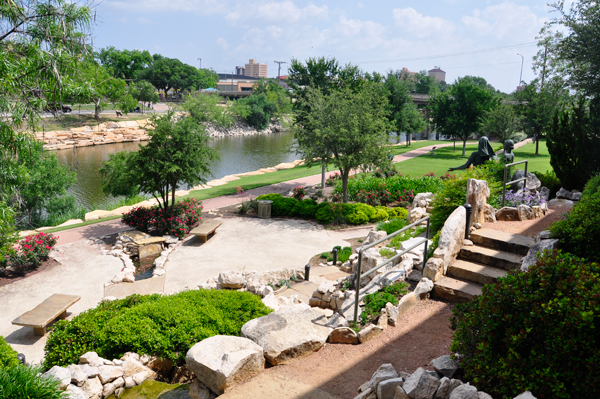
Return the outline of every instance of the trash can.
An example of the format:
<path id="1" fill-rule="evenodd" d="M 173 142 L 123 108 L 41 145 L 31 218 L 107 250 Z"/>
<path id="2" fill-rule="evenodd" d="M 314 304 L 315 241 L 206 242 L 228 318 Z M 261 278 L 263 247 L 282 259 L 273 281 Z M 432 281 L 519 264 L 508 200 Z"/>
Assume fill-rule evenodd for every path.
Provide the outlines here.
<path id="1" fill-rule="evenodd" d="M 271 205 L 273 201 L 267 200 L 258 200 L 258 214 L 259 218 L 270 218 L 271 216 Z"/>

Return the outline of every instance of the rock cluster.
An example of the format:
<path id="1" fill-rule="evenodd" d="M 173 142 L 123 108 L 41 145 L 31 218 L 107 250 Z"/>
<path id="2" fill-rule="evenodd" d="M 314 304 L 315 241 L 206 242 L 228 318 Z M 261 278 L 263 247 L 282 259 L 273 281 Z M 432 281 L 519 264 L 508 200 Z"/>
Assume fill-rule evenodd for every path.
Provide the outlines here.
<path id="1" fill-rule="evenodd" d="M 429 192 L 424 193 L 419 193 L 414 197 L 411 210 L 409 214 L 408 219 L 409 224 L 421 219 L 426 216 L 428 216 L 432 209 L 430 204 L 433 199 L 433 193 Z"/>
<path id="2" fill-rule="evenodd" d="M 70 149 L 74 147 L 81 147 L 126 142 L 131 142 L 146 141 L 149 139 L 148 132 L 143 128 L 147 125 L 148 119 L 134 121 L 107 122 L 94 126 L 86 126 L 77 128 L 73 128 L 63 131 L 35 132 L 36 140 L 43 142 L 45 150 L 51 150 Z"/>
<path id="3" fill-rule="evenodd" d="M 445 275 L 449 266 L 456 258 L 463 244 L 463 240 L 465 235 L 466 223 L 466 209 L 462 206 L 458 206 L 448 218 L 441 230 L 438 246 L 434 252 L 432 257 L 427 260 L 425 267 L 423 271 L 423 276 L 427 277 L 434 282 L 438 280 Z"/>
<path id="4" fill-rule="evenodd" d="M 428 371 L 419 367 L 414 373 L 410 374 L 403 372 L 398 373 L 392 364 L 382 364 L 369 380 L 359 387 L 359 394 L 353 399 L 493 399 L 490 395 L 482 391 L 478 391 L 476 387 L 452 377 L 459 367 L 449 356 L 443 356 L 431 362 L 435 371 Z M 536 399 L 528 390 L 514 399 Z"/>
<path id="5" fill-rule="evenodd" d="M 550 230 L 546 230 L 541 232 L 534 237 L 535 241 L 535 245 L 531 246 L 526 256 L 522 258 L 521 270 L 525 272 L 528 271 L 529 267 L 537 263 L 537 257 L 539 253 L 543 253 L 545 249 L 546 250 L 551 251 L 559 247 L 559 240 L 551 238 Z"/>
<path id="6" fill-rule="evenodd" d="M 237 120 L 231 127 L 227 128 L 218 127 L 210 123 L 206 124 L 206 130 L 210 137 L 223 137 L 230 136 L 249 135 L 262 134 L 277 133 L 285 131 L 281 123 L 277 121 L 270 123 L 268 127 L 261 131 L 258 131 L 253 127 L 241 120 Z"/>
<path id="7" fill-rule="evenodd" d="M 169 360 L 164 360 L 154 357 L 128 352 L 120 359 L 109 360 L 101 358 L 96 352 L 88 352 L 80 357 L 79 364 L 65 367 L 54 366 L 43 375 L 47 377 L 51 377 L 59 380 L 61 389 L 66 390 L 72 399 L 99 399 L 106 398 L 113 394 L 118 398 L 125 388 L 131 388 L 142 383 L 147 379 L 156 379 L 159 374 L 168 376 L 173 367 L 173 363 Z"/>

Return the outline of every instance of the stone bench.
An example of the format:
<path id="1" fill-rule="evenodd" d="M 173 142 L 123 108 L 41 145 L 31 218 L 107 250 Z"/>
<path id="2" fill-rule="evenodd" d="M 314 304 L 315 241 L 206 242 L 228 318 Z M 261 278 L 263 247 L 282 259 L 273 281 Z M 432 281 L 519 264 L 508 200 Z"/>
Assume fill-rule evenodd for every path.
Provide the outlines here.
<path id="1" fill-rule="evenodd" d="M 201 241 L 206 243 L 209 235 L 215 233 L 218 227 L 222 226 L 222 221 L 216 220 L 207 220 L 202 222 L 199 226 L 190 231 L 190 234 L 198 236 Z"/>
<path id="2" fill-rule="evenodd" d="M 58 294 L 54 294 L 32 310 L 28 311 L 12 321 L 12 324 L 27 327 L 33 327 L 35 336 L 44 336 L 46 333 L 46 326 L 59 317 L 61 320 L 66 318 L 68 308 L 81 299 L 81 296 Z"/>

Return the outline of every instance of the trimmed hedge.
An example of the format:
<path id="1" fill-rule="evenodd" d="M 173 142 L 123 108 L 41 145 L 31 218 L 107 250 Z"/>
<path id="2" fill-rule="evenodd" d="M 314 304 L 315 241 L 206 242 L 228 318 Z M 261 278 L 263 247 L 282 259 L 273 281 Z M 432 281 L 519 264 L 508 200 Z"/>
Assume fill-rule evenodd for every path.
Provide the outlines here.
<path id="1" fill-rule="evenodd" d="M 597 398 L 600 391 L 600 342 L 598 332 L 600 328 L 600 265 L 559 251 L 541 255 L 536 265 L 530 267 L 528 272 L 511 272 L 495 284 L 485 285 L 481 295 L 464 304 L 455 305 L 451 328 L 455 329 L 451 351 L 462 354 L 461 366 L 464 370 L 465 378 L 479 389 L 487 392 L 495 398 L 512 398 L 528 389 L 538 398 Z"/>
<path id="2" fill-rule="evenodd" d="M 4 368 L 13 367 L 20 363 L 17 359 L 17 352 L 5 341 L 4 337 L 0 336 L 0 369 Z"/>
<path id="3" fill-rule="evenodd" d="M 50 368 L 55 365 L 65 366 L 77 362 L 80 356 L 89 351 L 95 351 L 102 357 L 109 359 L 122 357 L 125 352 L 153 355 L 182 362 L 187 351 L 196 343 L 206 338 L 216 335 L 239 335 L 242 327 L 247 321 L 268 314 L 271 310 L 264 305 L 259 297 L 247 292 L 216 290 L 188 290 L 173 295 L 163 296 L 158 294 L 141 296 L 133 295 L 121 300 L 108 301 L 75 317 L 70 321 L 59 321 L 53 328 L 46 342 L 44 368 Z"/>

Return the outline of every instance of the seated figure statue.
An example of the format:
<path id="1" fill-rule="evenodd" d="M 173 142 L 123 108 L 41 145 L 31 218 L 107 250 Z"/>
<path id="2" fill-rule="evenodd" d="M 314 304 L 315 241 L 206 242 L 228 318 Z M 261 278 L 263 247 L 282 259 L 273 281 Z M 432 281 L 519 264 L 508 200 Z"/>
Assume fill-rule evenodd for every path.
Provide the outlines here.
<path id="1" fill-rule="evenodd" d="M 514 141 L 509 139 L 504 142 L 504 155 L 503 159 L 504 163 L 513 163 L 514 161 L 514 154 L 512 151 L 514 148 Z"/>
<path id="2" fill-rule="evenodd" d="M 478 151 L 473 152 L 468 159 L 466 163 L 460 166 L 447 169 L 451 171 L 462 169 L 466 169 L 471 166 L 478 166 L 482 164 L 491 159 L 495 159 L 497 158 L 492 148 L 488 138 L 484 136 L 479 139 Z"/>

